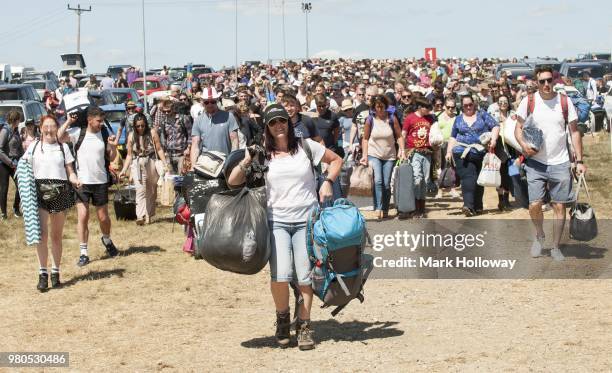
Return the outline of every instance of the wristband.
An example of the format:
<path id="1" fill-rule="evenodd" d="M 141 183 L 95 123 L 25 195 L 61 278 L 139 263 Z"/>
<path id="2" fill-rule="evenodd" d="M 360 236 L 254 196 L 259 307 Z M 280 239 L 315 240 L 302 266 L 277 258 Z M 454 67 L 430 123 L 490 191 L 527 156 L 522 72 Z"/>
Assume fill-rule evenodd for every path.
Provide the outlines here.
<path id="1" fill-rule="evenodd" d="M 583 164 L 585 163 L 581 160 L 578 160 L 574 163 L 579 164 Z"/>

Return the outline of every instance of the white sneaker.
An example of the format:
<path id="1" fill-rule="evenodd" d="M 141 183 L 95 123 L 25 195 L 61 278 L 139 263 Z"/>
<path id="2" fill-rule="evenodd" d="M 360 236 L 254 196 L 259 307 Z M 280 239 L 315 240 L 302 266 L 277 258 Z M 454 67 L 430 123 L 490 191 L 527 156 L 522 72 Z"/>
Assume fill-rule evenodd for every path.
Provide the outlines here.
<path id="1" fill-rule="evenodd" d="M 531 255 L 533 258 L 540 257 L 542 252 L 543 247 L 545 242 L 545 237 L 536 237 L 532 244 L 531 250 Z"/>
<path id="2" fill-rule="evenodd" d="M 558 248 L 555 248 L 551 249 L 551 257 L 556 261 L 563 261 L 565 258 L 560 249 Z"/>

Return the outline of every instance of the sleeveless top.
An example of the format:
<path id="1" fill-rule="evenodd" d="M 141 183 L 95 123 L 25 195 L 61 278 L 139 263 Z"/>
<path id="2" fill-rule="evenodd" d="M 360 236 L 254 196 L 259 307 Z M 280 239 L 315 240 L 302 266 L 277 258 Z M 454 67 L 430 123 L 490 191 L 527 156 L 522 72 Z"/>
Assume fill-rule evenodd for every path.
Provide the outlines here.
<path id="1" fill-rule="evenodd" d="M 135 157 L 146 157 L 155 158 L 156 154 L 155 149 L 152 138 L 152 136 L 141 136 L 137 139 L 141 142 L 141 150 L 139 154 L 137 147 L 136 140 L 136 136 L 134 136 L 134 142 L 132 146 L 132 151 Z"/>

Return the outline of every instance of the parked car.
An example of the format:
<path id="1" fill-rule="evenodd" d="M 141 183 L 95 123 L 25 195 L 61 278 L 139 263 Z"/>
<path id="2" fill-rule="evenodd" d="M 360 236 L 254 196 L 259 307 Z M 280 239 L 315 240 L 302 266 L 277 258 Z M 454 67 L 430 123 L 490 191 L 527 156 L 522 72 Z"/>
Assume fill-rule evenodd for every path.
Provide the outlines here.
<path id="1" fill-rule="evenodd" d="M 25 100 L 42 101 L 41 98 L 33 86 L 26 84 L 8 84 L 0 86 L 0 100 Z"/>
<path id="2" fill-rule="evenodd" d="M 578 59 L 579 61 L 586 60 L 590 60 L 594 59 L 599 60 L 605 60 L 610 61 L 611 59 L 612 54 L 608 52 L 586 52 L 588 53 L 580 54 L 578 55 Z"/>
<path id="3" fill-rule="evenodd" d="M 125 104 L 113 104 L 109 105 L 103 105 L 99 107 L 104 111 L 105 115 L 105 119 L 110 124 L 114 134 L 117 134 L 118 132 L 121 121 L 125 118 L 126 114 Z M 127 131 L 122 131 L 121 137 L 119 139 L 118 144 L 122 145 L 126 144 L 127 138 Z"/>
<path id="4" fill-rule="evenodd" d="M 134 101 L 132 102 L 139 103 L 140 98 L 137 92 L 134 88 L 114 88 L 110 89 L 106 89 L 101 91 L 104 101 L 106 105 L 111 104 L 125 104 L 129 101 Z"/>
<path id="5" fill-rule="evenodd" d="M 174 67 L 169 69 L 169 77 L 174 80 L 176 81 L 185 79 L 186 75 L 187 75 L 187 71 L 185 68 L 181 67 Z"/>
<path id="6" fill-rule="evenodd" d="M 107 70 L 107 74 L 111 73 L 111 77 L 115 80 L 117 79 L 122 72 L 127 73 L 128 69 L 133 66 L 131 65 L 110 65 Z"/>
<path id="7" fill-rule="evenodd" d="M 99 74 L 89 74 L 85 76 L 87 77 L 82 78 L 79 80 L 78 81 L 79 90 L 85 89 L 85 86 L 90 79 L 90 76 L 93 75 L 95 76 L 98 83 L 98 85 L 99 85 L 101 81 L 106 75 L 105 74 L 101 74 L 97 73 Z"/>
<path id="8" fill-rule="evenodd" d="M 32 67 L 16 66 L 11 66 L 11 82 L 14 83 L 20 83 L 24 78 L 24 76 L 31 72 L 34 72 L 34 68 Z"/>
<path id="9" fill-rule="evenodd" d="M 526 76 L 532 78 L 534 74 L 534 68 L 528 64 L 523 62 L 524 63 L 505 63 L 499 64 L 496 68 L 495 75 L 497 79 L 499 79 L 503 70 L 509 73 L 515 78 L 519 76 Z"/>
<path id="10" fill-rule="evenodd" d="M 57 76 L 54 72 L 50 71 L 41 72 L 33 71 L 26 71 L 23 75 L 23 80 L 52 80 L 55 85 L 59 85 L 59 80 Z"/>
<path id="11" fill-rule="evenodd" d="M 169 90 L 170 83 L 168 77 L 155 75 L 156 76 L 146 76 L 146 94 L 148 95 L 154 92 L 163 91 Z M 137 78 L 137 79 L 131 83 L 130 88 L 134 88 L 140 96 L 143 96 L 145 92 L 144 87 L 144 78 Z"/>
<path id="12" fill-rule="evenodd" d="M 583 71 L 588 71 L 591 77 L 596 79 L 598 78 L 602 78 L 604 74 L 604 68 L 601 64 L 594 62 L 566 62 L 562 64 L 560 71 L 561 75 L 574 79 L 579 77 Z"/>
<path id="13" fill-rule="evenodd" d="M 19 126 L 20 129 L 25 126 L 25 121 L 32 119 L 37 125 L 40 120 L 41 116 L 48 114 L 45 107 L 41 102 L 36 101 L 12 100 L 5 100 L 0 102 L 0 117 L 6 118 L 6 115 L 12 110 L 17 110 L 21 115 L 23 119 Z"/>
<path id="14" fill-rule="evenodd" d="M 612 61 L 600 60 L 587 60 L 585 61 L 580 61 L 583 62 L 593 62 L 599 64 L 603 67 L 603 75 L 612 74 Z"/>
<path id="15" fill-rule="evenodd" d="M 524 62 L 528 64 L 535 71 L 538 67 L 545 66 L 549 66 L 555 71 L 559 72 L 562 64 L 561 62 L 555 59 L 543 59 L 537 58 L 535 59 L 527 59 L 522 62 Z"/>
<path id="16" fill-rule="evenodd" d="M 41 98 L 44 97 L 45 91 L 50 91 L 48 92 L 55 91 L 58 87 L 58 86 L 54 81 L 50 80 L 28 80 L 23 82 L 23 84 L 27 84 L 30 85 L 36 89 L 36 91 Z"/>

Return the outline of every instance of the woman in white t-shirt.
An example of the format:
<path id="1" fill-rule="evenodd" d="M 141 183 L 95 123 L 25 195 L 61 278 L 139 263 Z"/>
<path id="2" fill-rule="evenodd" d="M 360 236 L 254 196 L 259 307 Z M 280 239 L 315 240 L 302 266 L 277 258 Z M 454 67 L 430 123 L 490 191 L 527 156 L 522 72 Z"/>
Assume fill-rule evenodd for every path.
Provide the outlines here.
<path id="1" fill-rule="evenodd" d="M 66 211 L 75 204 L 75 196 L 73 186 L 78 188 L 78 179 L 73 168 L 74 159 L 68 145 L 59 143 L 57 139 L 58 121 L 52 116 L 42 116 L 41 121 L 41 139 L 31 142 L 22 159 L 31 163 L 36 184 L 38 207 L 41 229 L 41 240 L 37 247 L 37 253 L 40 267 L 39 274 L 39 282 L 37 287 L 38 291 L 46 291 L 48 287 L 48 274 L 47 270 L 48 254 L 48 235 L 51 237 L 52 268 L 51 277 L 52 288 L 57 288 L 61 286 L 59 271 L 62 253 L 62 241 L 63 229 L 66 217 Z"/>
<path id="2" fill-rule="evenodd" d="M 296 328 L 299 349 L 305 350 L 314 348 L 310 320 L 310 313 L 313 295 L 310 276 L 311 266 L 306 247 L 306 228 L 309 212 L 318 203 L 332 197 L 332 183 L 339 175 L 342 161 L 340 157 L 318 143 L 308 139 L 303 143 L 296 137 L 292 126 L 288 126 L 289 116 L 282 105 L 274 104 L 267 107 L 264 112 L 266 157 L 267 161 L 266 186 L 268 218 L 270 226 L 272 251 L 270 260 L 271 280 L 271 290 L 275 305 L 277 317 L 276 339 L 281 347 L 288 347 L 290 340 L 289 282 L 296 279 L 304 301 L 297 313 L 298 317 Z M 227 183 L 231 185 L 242 185 L 245 181 L 245 171 L 252 161 L 249 152 L 245 150 L 245 158 L 231 173 Z M 329 164 L 326 179 L 319 190 L 317 198 L 317 183 L 313 167 L 322 162 Z M 312 155 L 312 163 L 302 145 L 309 147 Z"/>

